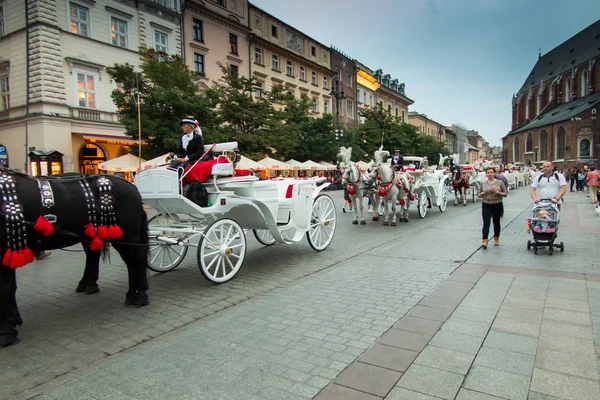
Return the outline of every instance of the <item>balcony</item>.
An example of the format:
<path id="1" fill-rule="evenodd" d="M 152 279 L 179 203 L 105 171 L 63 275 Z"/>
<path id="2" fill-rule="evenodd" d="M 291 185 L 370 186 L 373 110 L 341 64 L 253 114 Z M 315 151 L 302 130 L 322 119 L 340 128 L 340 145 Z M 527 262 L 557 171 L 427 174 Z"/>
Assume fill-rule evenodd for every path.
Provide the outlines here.
<path id="1" fill-rule="evenodd" d="M 121 117 L 119 113 L 113 112 L 108 112 L 95 110 L 91 109 L 71 107 L 69 110 L 70 117 L 76 119 L 89 121 L 100 122 L 116 123 L 120 123 Z"/>

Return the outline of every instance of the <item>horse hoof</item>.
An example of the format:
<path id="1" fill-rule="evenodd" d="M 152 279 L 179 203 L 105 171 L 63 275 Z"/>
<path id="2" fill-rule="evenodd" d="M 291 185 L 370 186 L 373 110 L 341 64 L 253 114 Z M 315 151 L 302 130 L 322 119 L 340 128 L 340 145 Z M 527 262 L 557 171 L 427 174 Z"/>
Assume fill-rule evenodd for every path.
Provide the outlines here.
<path id="1" fill-rule="evenodd" d="M 126 298 L 124 304 L 125 306 L 129 306 L 134 305 L 135 301 L 135 296 L 133 295 L 126 295 Z"/>
<path id="2" fill-rule="evenodd" d="M 86 287 L 85 283 L 79 282 L 75 290 L 77 293 L 81 293 L 85 291 Z"/>
<path id="3" fill-rule="evenodd" d="M 365 225 L 366 223 L 366 221 L 365 220 L 361 220 L 360 223 L 361 225 Z"/>
<path id="4" fill-rule="evenodd" d="M 402 220 L 404 221 L 402 222 L 407 222 L 408 224 L 409 220 L 410 219 L 406 218 Z"/>
<path id="5" fill-rule="evenodd" d="M 354 220 L 353 219 L 352 224 L 358 224 L 358 220 Z"/>
<path id="6" fill-rule="evenodd" d="M 392 226 L 397 226 L 397 223 L 396 222 L 392 222 L 391 225 Z"/>
<path id="7" fill-rule="evenodd" d="M 98 286 L 87 286 L 84 291 L 86 295 L 94 294 L 99 292 L 100 290 Z"/>
<path id="8" fill-rule="evenodd" d="M 143 294 L 142 296 L 141 294 L 136 296 L 135 297 L 133 305 L 136 307 L 141 307 L 146 306 L 150 304 L 149 299 L 147 294 Z"/>
<path id="9" fill-rule="evenodd" d="M 379 221 L 379 217 L 372 217 L 372 221 Z"/>
<path id="10" fill-rule="evenodd" d="M 388 226 L 389 224 L 389 222 L 388 221 L 384 221 L 383 224 L 384 226 Z"/>
<path id="11" fill-rule="evenodd" d="M 454 203 L 454 206 L 457 206 L 457 203 Z"/>
<path id="12" fill-rule="evenodd" d="M 19 342 L 18 337 L 18 331 L 13 327 L 1 331 L 0 334 L 0 348 L 1 348 L 16 344 Z"/>

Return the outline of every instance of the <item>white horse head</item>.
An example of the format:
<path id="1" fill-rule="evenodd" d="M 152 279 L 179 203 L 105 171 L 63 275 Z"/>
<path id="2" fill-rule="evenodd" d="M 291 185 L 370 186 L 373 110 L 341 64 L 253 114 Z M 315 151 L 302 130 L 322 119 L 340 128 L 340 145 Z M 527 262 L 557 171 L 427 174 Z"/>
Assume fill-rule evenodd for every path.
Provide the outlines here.
<path id="1" fill-rule="evenodd" d="M 443 156 L 440 152 L 439 155 L 439 159 L 438 166 L 441 168 L 445 167 L 444 166 L 445 161 L 450 157 L 448 156 Z"/>
<path id="2" fill-rule="evenodd" d="M 457 165 L 460 163 L 460 154 L 456 153 L 454 154 L 452 154 L 451 157 L 453 161 L 454 164 Z"/>
<path id="3" fill-rule="evenodd" d="M 390 155 L 389 151 L 385 150 L 383 150 L 383 145 L 381 145 L 379 149 L 374 152 L 374 158 L 376 163 L 380 164 L 384 162 L 385 158 L 389 157 Z"/>

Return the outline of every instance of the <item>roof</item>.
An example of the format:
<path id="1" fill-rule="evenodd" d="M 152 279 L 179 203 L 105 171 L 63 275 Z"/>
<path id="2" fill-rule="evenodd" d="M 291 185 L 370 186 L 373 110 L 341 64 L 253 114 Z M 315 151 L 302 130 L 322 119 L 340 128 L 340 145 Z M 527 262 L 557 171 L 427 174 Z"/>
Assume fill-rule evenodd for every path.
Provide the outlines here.
<path id="1" fill-rule="evenodd" d="M 595 93 L 573 101 L 562 104 L 537 117 L 524 126 L 509 132 L 509 135 L 538 127 L 544 126 L 567 120 L 600 103 L 600 92 L 595 92 Z"/>
<path id="2" fill-rule="evenodd" d="M 525 81 L 519 92 L 520 93 L 538 85 L 543 81 L 554 80 L 559 75 L 568 70 L 593 58 L 600 56 L 600 19 L 594 23 L 567 40 L 539 58 L 537 62 Z"/>

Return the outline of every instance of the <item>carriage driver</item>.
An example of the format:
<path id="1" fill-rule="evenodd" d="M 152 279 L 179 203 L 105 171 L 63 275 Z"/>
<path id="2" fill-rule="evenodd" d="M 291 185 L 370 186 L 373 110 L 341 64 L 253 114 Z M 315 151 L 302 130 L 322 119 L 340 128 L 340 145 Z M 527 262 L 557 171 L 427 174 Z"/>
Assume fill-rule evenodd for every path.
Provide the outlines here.
<path id="1" fill-rule="evenodd" d="M 179 158 L 171 163 L 171 167 L 175 168 L 180 167 L 184 168 L 200 159 L 204 153 L 204 144 L 202 132 L 198 123 L 193 116 L 186 116 L 181 120 L 180 124 L 183 134 L 181 138 L 180 145 Z M 205 160 L 212 158 L 212 154 L 210 152 L 203 158 Z"/>
<path id="2" fill-rule="evenodd" d="M 400 154 L 400 152 L 397 148 L 395 151 L 394 149 L 394 156 L 392 157 L 391 164 L 392 169 L 397 172 L 403 168 L 403 158 Z"/>

